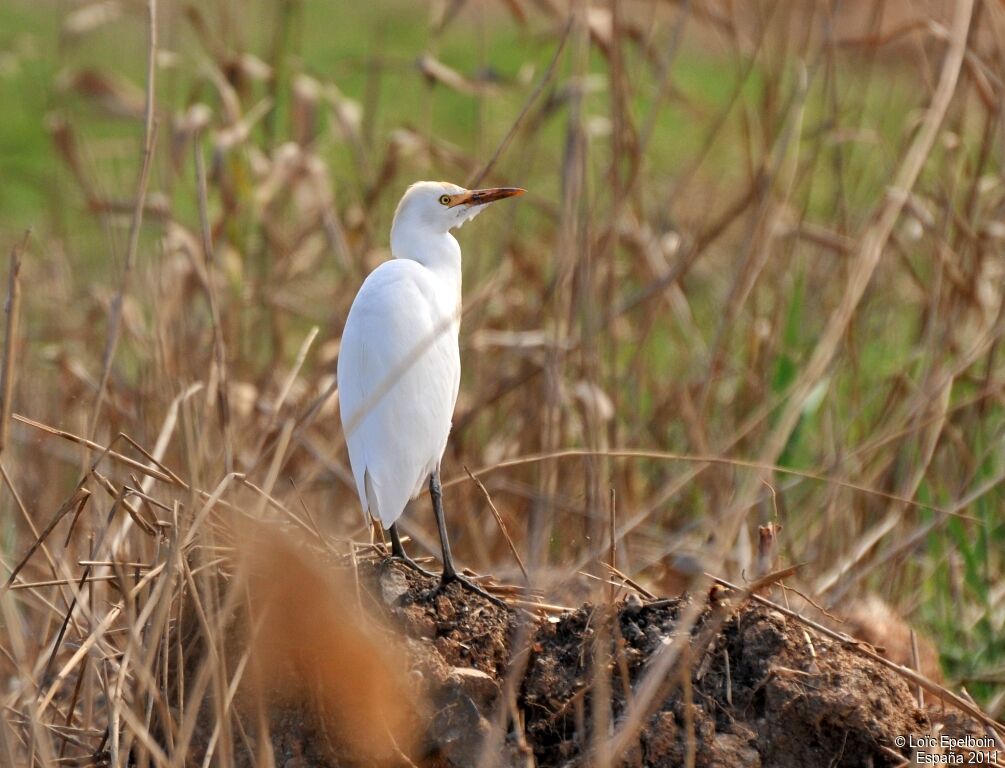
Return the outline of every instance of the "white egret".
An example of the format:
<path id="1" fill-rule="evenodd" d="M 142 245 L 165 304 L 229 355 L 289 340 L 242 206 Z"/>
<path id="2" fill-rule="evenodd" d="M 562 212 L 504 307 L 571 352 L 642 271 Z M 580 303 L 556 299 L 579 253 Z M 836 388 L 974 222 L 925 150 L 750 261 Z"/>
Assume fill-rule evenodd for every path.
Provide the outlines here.
<path id="1" fill-rule="evenodd" d="M 358 495 L 364 511 L 391 533 L 392 556 L 421 571 L 420 567 L 405 554 L 396 525 L 408 501 L 419 495 L 427 481 L 441 542 L 443 566 L 442 583 L 457 581 L 498 603 L 502 602 L 456 572 L 450 551 L 442 506 L 439 468 L 446 446 L 460 381 L 459 329 L 461 302 L 461 248 L 450 231 L 476 216 L 488 203 L 524 193 L 520 188 L 465 189 L 451 183 L 425 181 L 410 185 L 398 205 L 390 231 L 392 259 L 379 265 L 365 280 L 353 302 L 343 332 L 337 368 L 341 418 Z"/>

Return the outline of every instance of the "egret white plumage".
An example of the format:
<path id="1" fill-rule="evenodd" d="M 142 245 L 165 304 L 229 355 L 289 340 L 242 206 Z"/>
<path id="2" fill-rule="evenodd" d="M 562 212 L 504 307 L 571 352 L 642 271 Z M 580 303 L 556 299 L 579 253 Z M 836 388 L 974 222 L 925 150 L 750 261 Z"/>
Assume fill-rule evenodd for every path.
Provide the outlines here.
<path id="1" fill-rule="evenodd" d="M 496 602 L 500 601 L 457 573 L 451 555 L 443 513 L 439 469 L 448 438 L 460 381 L 459 333 L 461 302 L 461 247 L 450 232 L 476 216 L 488 203 L 524 193 L 519 187 L 469 190 L 450 183 L 425 181 L 410 185 L 398 205 L 390 232 L 392 259 L 381 264 L 366 278 L 351 306 L 342 336 L 337 372 L 341 417 L 356 487 L 363 510 L 390 532 L 393 556 L 422 571 L 404 552 L 396 523 L 409 501 L 421 493 L 427 481 L 441 541 L 444 583 L 456 580 Z"/>

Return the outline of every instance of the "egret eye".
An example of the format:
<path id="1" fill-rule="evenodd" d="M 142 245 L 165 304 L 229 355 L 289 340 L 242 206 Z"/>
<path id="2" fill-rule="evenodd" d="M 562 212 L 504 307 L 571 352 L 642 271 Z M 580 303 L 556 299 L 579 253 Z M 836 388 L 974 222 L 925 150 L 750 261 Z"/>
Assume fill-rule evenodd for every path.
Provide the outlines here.
<path id="1" fill-rule="evenodd" d="M 446 194 L 440 196 L 439 201 L 442 205 L 447 206 L 451 203 L 451 196 Z"/>

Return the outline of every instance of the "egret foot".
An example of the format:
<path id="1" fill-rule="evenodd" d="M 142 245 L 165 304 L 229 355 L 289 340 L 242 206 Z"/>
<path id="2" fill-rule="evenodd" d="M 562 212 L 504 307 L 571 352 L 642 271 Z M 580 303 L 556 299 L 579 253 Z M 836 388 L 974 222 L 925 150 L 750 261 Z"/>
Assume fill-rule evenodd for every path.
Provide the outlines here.
<path id="1" fill-rule="evenodd" d="M 398 562 L 412 570 L 424 576 L 432 578 L 437 578 L 436 574 L 424 568 L 407 555 L 396 555 L 392 554 L 388 559 L 392 562 Z"/>
<path id="2" fill-rule="evenodd" d="M 402 543 L 395 524 L 392 524 L 389 529 L 392 543 L 391 550 L 391 559 L 398 561 L 407 567 L 427 577 L 436 578 L 436 574 L 430 571 L 425 569 L 405 553 Z"/>
<path id="3" fill-rule="evenodd" d="M 445 570 L 440 579 L 440 589 L 447 586 L 452 582 L 457 582 L 464 588 L 479 595 L 499 607 L 509 610 L 510 606 L 504 601 L 488 592 L 470 579 L 455 572 L 446 572 Z"/>

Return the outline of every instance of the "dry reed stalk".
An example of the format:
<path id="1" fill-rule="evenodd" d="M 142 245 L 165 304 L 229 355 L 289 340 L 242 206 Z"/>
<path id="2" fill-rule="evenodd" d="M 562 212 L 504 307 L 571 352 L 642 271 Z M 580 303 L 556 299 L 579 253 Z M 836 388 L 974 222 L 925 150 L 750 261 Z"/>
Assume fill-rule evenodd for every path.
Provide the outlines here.
<path id="1" fill-rule="evenodd" d="M 891 186 L 891 192 L 875 214 L 873 222 L 862 235 L 840 303 L 828 319 L 827 325 L 806 365 L 801 371 L 777 420 L 776 425 L 760 453 L 761 460 L 767 463 L 776 461 L 794 429 L 800 413 L 813 388 L 817 385 L 837 353 L 841 340 L 870 281 L 906 200 L 932 150 L 936 137 L 953 97 L 965 54 L 967 37 L 974 5 L 973 0 L 963 0 L 955 4 L 950 46 L 943 62 L 938 86 L 919 130 L 900 166 Z M 752 486 L 748 483 L 737 501 L 736 507 L 748 505 L 753 495 Z"/>
<path id="2" fill-rule="evenodd" d="M 553 337 L 556 341 L 569 336 L 575 311 L 575 293 L 572 287 L 573 278 L 581 257 L 584 240 L 580 237 L 583 214 L 585 145 L 582 110 L 589 43 L 589 30 L 586 17 L 587 9 L 585 3 L 577 1 L 570 9 L 570 66 L 569 101 L 561 173 L 562 202 L 557 248 L 555 288 L 552 306 L 555 319 Z M 545 554 L 544 545 L 551 540 L 555 520 L 548 501 L 557 494 L 559 477 L 554 468 L 546 465 L 539 468 L 538 486 L 539 494 L 532 507 L 528 527 L 530 569 L 533 574 L 544 564 Z M 560 385 L 565 376 L 565 356 L 554 352 L 549 355 L 541 394 L 544 405 L 538 428 L 541 450 L 553 451 L 562 443 L 563 431 Z M 561 345 L 555 344 L 552 349 L 557 351 Z"/>
<path id="3" fill-rule="evenodd" d="M 892 506 L 883 519 L 868 529 L 861 537 L 847 556 L 816 580 L 813 591 L 817 594 L 824 595 L 844 576 L 851 571 L 878 542 L 901 524 L 905 508 L 901 503 Z M 903 498 L 914 498 L 928 470 L 944 426 L 953 380 L 944 378 L 940 391 L 934 393 L 931 402 L 936 419 L 923 436 L 922 455 L 904 481 L 903 487 L 898 490 L 898 495 Z"/>
<path id="4" fill-rule="evenodd" d="M 563 31 L 560 35 L 552 58 L 540 80 L 526 100 L 520 112 L 510 126 L 506 134 L 489 159 L 481 169 L 466 180 L 465 186 L 469 188 L 477 188 L 492 171 L 499 159 L 507 150 L 518 132 L 531 109 L 535 104 L 544 90 L 552 80 L 569 36 L 572 29 L 573 17 L 570 16 Z"/>
<path id="5" fill-rule="evenodd" d="M 157 0 L 148 0 L 149 37 L 142 159 L 131 221 L 126 255 L 119 290 L 111 305 L 103 363 L 88 434 L 93 439 L 97 432 L 98 421 L 121 332 L 123 305 L 130 286 L 131 277 L 137 255 L 156 136 L 155 109 L 156 94 L 155 90 L 157 62 Z"/>
<path id="6" fill-rule="evenodd" d="M 27 247 L 31 232 L 29 229 L 20 245 L 11 249 L 7 299 L 5 306 L 6 323 L 2 370 L 0 374 L 0 455 L 8 444 L 15 372 L 15 347 L 18 342 L 18 328 L 21 298 L 20 272 L 22 256 Z"/>
<path id="7" fill-rule="evenodd" d="M 295 359 L 294 364 L 281 387 L 278 394 L 272 404 L 266 427 L 263 429 L 261 439 L 254 453 L 255 459 L 251 464 L 250 474 L 254 472 L 263 456 L 267 444 L 273 437 L 273 433 L 281 411 L 307 357 L 309 351 L 320 330 L 318 326 L 314 326 L 302 343 Z"/>
<path id="8" fill-rule="evenodd" d="M 193 140 L 194 161 L 196 172 L 200 225 L 202 244 L 204 274 L 200 272 L 209 304 L 213 337 L 214 362 L 217 370 L 217 386 L 215 394 L 219 421 L 224 443 L 224 466 L 227 473 L 233 472 L 233 443 L 229 397 L 229 379 L 227 363 L 227 355 L 221 328 L 222 319 L 215 287 L 214 272 L 216 261 L 208 210 L 206 176 L 200 136 L 198 131 Z"/>
<path id="9" fill-rule="evenodd" d="M 568 449 L 547 453 L 541 453 L 512 458 L 495 464 L 478 468 L 474 473 L 478 476 L 501 469 L 559 459 L 580 457 L 594 453 L 615 458 L 645 458 L 701 464 L 715 464 L 790 475 L 794 477 L 824 483 L 917 508 L 936 512 L 965 520 L 976 521 L 976 518 L 958 511 L 965 507 L 958 503 L 952 508 L 941 507 L 847 481 L 789 467 L 720 456 L 701 456 L 659 451 L 613 449 L 605 451 L 591 451 L 587 449 Z M 453 478 L 443 483 L 444 488 L 463 482 L 463 478 Z M 984 485 L 980 495 L 989 492 L 993 486 Z M 971 504 L 975 498 L 972 493 L 968 497 L 967 505 Z"/>
<path id="10" fill-rule="evenodd" d="M 508 546 L 522 573 L 525 581 L 529 583 L 530 577 L 526 567 L 505 525 L 503 520 L 490 495 L 486 487 L 478 477 L 470 472 L 468 468 L 464 467 L 465 472 L 468 476 L 476 485 L 483 494 L 497 524 L 506 541 Z"/>

